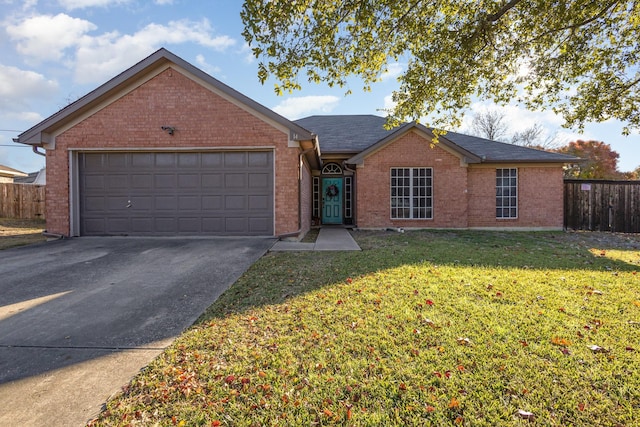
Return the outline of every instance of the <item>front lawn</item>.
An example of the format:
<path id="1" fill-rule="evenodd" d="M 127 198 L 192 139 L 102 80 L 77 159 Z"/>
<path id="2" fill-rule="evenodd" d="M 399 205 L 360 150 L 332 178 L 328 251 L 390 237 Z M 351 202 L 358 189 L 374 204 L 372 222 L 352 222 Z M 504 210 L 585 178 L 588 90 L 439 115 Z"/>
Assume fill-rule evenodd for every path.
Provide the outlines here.
<path id="1" fill-rule="evenodd" d="M 44 220 L 30 220 L 6 218 L 0 218 L 0 250 L 18 246 L 28 245 L 30 244 L 43 242 L 47 239 L 41 234 L 46 225 Z"/>
<path id="2" fill-rule="evenodd" d="M 640 423 L 640 236 L 591 233 L 525 233 L 427 231 L 406 233 L 354 232 L 363 252 L 339 252 L 270 253 L 261 259 L 211 307 L 199 321 L 125 388 L 92 424 L 101 425 L 309 426 L 314 425 L 381 426 L 465 425 L 474 426 L 520 425 L 631 426 Z"/>

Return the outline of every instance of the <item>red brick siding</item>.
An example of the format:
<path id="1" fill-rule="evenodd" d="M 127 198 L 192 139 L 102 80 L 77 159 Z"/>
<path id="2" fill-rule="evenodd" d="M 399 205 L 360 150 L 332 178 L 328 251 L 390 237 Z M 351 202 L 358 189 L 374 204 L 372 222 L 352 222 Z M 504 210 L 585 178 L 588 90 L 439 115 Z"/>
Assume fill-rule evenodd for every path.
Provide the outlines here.
<path id="1" fill-rule="evenodd" d="M 467 227 L 467 198 L 465 192 L 467 185 L 467 169 L 461 166 L 459 158 L 438 146 L 430 147 L 429 141 L 417 133 L 409 132 L 377 152 L 367 157 L 363 167 L 357 169 L 357 226 L 361 228 L 382 228 L 387 227 L 428 228 L 432 227 L 449 228 Z M 390 205 L 390 170 L 394 167 L 433 167 L 433 220 L 391 220 Z"/>
<path id="2" fill-rule="evenodd" d="M 47 151 L 47 228 L 49 232 L 69 235 L 69 178 L 68 149 L 101 148 L 105 149 L 207 147 L 275 147 L 275 234 L 281 234 L 296 231 L 298 224 L 298 190 L 296 185 L 298 174 L 298 148 L 288 148 L 288 135 L 235 105 L 174 70 L 168 69 L 56 137 L 56 149 Z M 161 126 L 173 126 L 177 129 L 172 136 L 161 130 Z"/>
<path id="3" fill-rule="evenodd" d="M 478 167 L 470 166 L 469 171 L 469 227 L 510 227 L 563 228 L 563 178 L 561 165 L 539 166 L 499 165 L 494 167 Z M 518 168 L 518 219 L 495 219 L 495 197 L 496 167 L 503 168 Z"/>

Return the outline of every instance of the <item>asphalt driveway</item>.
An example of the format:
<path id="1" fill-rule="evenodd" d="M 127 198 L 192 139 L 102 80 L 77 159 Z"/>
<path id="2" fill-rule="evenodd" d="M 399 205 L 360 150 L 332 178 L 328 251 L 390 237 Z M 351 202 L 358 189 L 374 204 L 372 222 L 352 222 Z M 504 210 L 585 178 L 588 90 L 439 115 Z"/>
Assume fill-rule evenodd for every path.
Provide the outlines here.
<path id="1" fill-rule="evenodd" d="M 129 381 L 131 377 L 160 353 L 254 262 L 274 244 L 273 238 L 103 238 L 83 237 L 0 251 L 0 409 L 0 425 L 83 425 L 98 413 L 104 401 Z"/>

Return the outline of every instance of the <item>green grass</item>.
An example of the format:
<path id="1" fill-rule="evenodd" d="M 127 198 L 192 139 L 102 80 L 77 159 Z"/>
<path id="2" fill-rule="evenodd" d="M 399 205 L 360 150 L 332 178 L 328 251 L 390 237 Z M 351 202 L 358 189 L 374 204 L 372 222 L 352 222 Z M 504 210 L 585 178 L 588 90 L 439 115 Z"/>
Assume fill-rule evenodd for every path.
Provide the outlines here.
<path id="1" fill-rule="evenodd" d="M 99 425 L 216 425 L 247 426 L 273 425 L 422 426 L 464 425 L 475 426 L 520 425 L 629 426 L 640 423 L 640 236 L 572 233 L 424 232 L 404 233 L 354 232 L 363 252 L 270 253 L 261 259 L 202 316 L 200 321 L 135 378 L 92 424 Z M 519 410 L 533 413 L 533 420 L 518 414 Z"/>
<path id="2" fill-rule="evenodd" d="M 36 243 L 44 242 L 47 239 L 41 234 L 46 225 L 44 220 L 31 220 L 4 218 L 0 218 L 0 250 Z"/>

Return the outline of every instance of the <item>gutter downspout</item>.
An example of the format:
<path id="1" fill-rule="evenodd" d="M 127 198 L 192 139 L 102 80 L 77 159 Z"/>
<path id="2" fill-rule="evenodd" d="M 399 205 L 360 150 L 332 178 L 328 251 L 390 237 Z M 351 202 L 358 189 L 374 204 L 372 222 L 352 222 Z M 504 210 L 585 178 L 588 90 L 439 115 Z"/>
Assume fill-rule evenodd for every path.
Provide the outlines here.
<path id="1" fill-rule="evenodd" d="M 298 197 L 298 230 L 294 232 L 285 233 L 277 236 L 280 241 L 284 238 L 299 236 L 302 230 L 301 218 L 302 212 L 301 205 L 302 189 L 301 185 L 303 176 L 302 177 L 302 172 L 303 156 L 308 153 L 316 150 L 317 137 L 313 146 L 313 147 L 303 151 L 299 155 L 299 174 Z"/>

